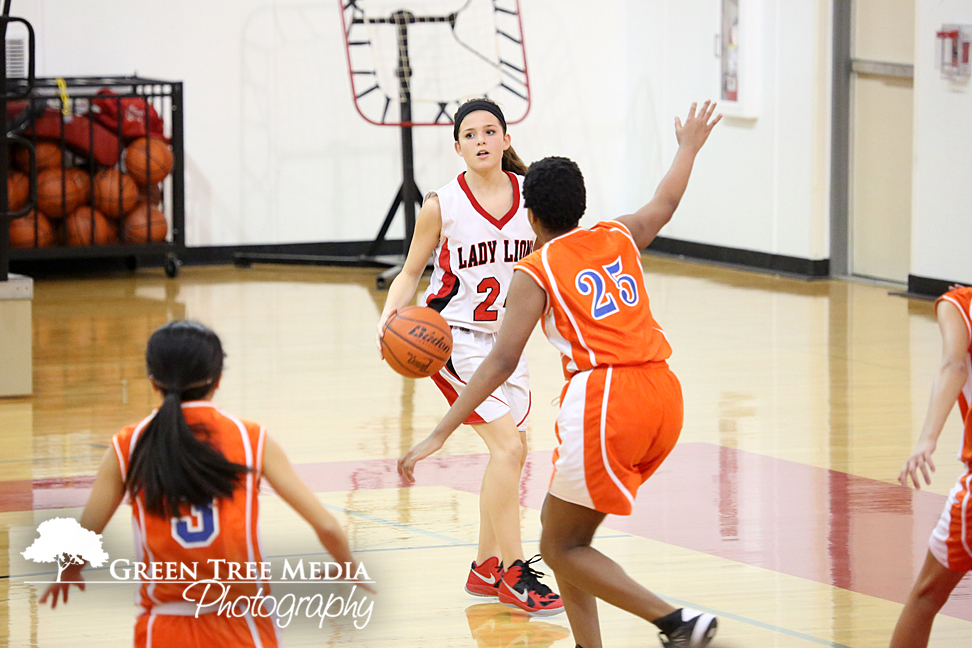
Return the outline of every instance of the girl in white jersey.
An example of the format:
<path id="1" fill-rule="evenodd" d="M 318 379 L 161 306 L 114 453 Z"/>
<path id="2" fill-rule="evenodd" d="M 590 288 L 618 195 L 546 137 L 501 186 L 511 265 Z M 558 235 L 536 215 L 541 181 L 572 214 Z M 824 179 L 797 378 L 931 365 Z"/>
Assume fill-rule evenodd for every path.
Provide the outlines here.
<path id="1" fill-rule="evenodd" d="M 439 311 L 453 329 L 453 350 L 451 360 L 433 379 L 451 405 L 491 349 L 503 317 L 506 297 L 516 261 L 532 252 L 535 236 L 522 203 L 521 183 L 527 168 L 512 149 L 503 113 L 494 102 L 477 98 L 461 105 L 454 118 L 455 151 L 466 161 L 467 170 L 441 189 L 428 195 L 416 220 L 415 229 L 403 270 L 392 283 L 378 325 L 378 338 L 389 315 L 411 302 L 430 256 L 434 254 L 434 274 L 422 303 Z M 525 428 L 530 402 L 526 361 L 522 357 L 514 374 L 466 420 L 484 440 L 490 453 L 480 492 L 481 521 L 478 553 L 467 578 L 466 591 L 474 595 L 499 597 L 500 601 L 537 615 L 557 614 L 563 610 L 561 599 L 539 580 L 540 575 L 524 557 L 520 536 L 518 485 L 527 450 Z"/>

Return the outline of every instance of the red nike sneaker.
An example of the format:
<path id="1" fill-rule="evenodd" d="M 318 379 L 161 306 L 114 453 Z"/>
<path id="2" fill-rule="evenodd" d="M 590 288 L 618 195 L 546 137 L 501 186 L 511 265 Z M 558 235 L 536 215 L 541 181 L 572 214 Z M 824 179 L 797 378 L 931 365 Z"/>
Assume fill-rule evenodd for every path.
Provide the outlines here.
<path id="1" fill-rule="evenodd" d="M 528 561 L 517 560 L 504 572 L 499 591 L 499 599 L 501 603 L 516 607 L 534 616 L 548 616 L 558 614 L 564 611 L 563 604 L 560 597 L 538 579 L 545 574 L 534 569 L 530 566 L 541 559 L 538 554 Z"/>
<path id="2" fill-rule="evenodd" d="M 492 597 L 498 596 L 498 589 L 503 576 L 502 565 L 497 557 L 490 557 L 478 566 L 473 560 L 465 587 L 466 592 L 475 596 Z"/>

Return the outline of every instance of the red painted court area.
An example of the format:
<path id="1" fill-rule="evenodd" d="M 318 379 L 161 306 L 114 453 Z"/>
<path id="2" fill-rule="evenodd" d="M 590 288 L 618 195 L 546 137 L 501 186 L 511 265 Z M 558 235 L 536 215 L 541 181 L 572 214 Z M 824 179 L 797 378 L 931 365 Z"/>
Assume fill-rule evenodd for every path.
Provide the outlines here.
<path id="1" fill-rule="evenodd" d="M 706 443 L 681 443 L 653 478 L 641 490 L 631 517 L 608 516 L 605 527 L 692 550 L 903 604 L 926 552 L 927 539 L 944 506 L 944 496 Z M 397 488 L 405 486 L 397 474 L 395 459 L 297 464 L 297 470 L 315 492 Z M 10 482 L 0 482 L 0 512 L 83 506 L 94 477 Z M 445 486 L 477 494 L 488 454 L 435 457 L 422 462 L 416 470 L 417 486 Z M 540 510 L 552 469 L 549 452 L 532 452 L 526 464 L 520 486 L 522 505 Z M 944 614 L 972 622 L 972 579 L 964 579 L 943 610 Z"/>

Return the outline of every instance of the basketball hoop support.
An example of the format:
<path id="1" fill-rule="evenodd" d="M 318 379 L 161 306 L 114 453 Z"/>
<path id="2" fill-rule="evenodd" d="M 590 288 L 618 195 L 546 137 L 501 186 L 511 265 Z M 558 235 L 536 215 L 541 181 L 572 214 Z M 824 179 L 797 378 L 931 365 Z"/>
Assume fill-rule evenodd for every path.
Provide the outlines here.
<path id="1" fill-rule="evenodd" d="M 421 195 L 415 181 L 412 130 L 412 106 L 409 82 L 412 73 L 409 61 L 408 44 L 408 25 L 418 23 L 455 21 L 455 14 L 448 16 L 416 16 L 410 12 L 400 10 L 385 18 L 355 18 L 354 21 L 396 25 L 398 44 L 398 65 L 396 71 L 399 83 L 401 149 L 403 176 L 402 182 L 378 233 L 365 253 L 357 258 L 355 265 L 387 267 L 376 279 L 376 288 L 383 289 L 400 273 L 409 249 L 415 226 L 416 206 L 421 207 Z M 235 265 L 245 267 L 257 262 L 262 263 L 313 265 L 326 265 L 348 262 L 348 257 L 315 255 L 296 255 L 239 253 L 234 256 Z M 403 209 L 405 232 L 401 257 L 390 263 L 379 258 L 378 253 L 399 208 Z"/>
<path id="2" fill-rule="evenodd" d="M 376 280 L 377 288 L 384 288 L 401 270 L 408 253 L 415 226 L 415 206 L 421 207 L 421 196 L 414 179 L 414 155 L 413 151 L 411 97 L 409 82 L 412 73 L 409 60 L 408 45 L 408 25 L 418 22 L 433 21 L 441 21 L 441 18 L 417 18 L 410 12 L 400 10 L 395 12 L 387 19 L 373 19 L 375 23 L 390 22 L 397 26 L 398 49 L 399 55 L 397 73 L 399 85 L 401 124 L 400 129 L 403 179 L 397 194 L 386 216 L 376 237 L 365 254 L 365 258 L 374 258 L 377 253 L 398 210 L 399 206 L 403 207 L 405 233 L 403 242 L 402 263 L 386 270 Z"/>

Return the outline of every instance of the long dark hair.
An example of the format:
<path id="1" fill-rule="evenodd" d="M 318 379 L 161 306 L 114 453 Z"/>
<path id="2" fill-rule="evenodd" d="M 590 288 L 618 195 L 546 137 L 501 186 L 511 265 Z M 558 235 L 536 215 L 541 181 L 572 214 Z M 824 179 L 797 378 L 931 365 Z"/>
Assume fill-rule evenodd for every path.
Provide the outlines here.
<path id="1" fill-rule="evenodd" d="M 142 493 L 148 511 L 161 516 L 177 515 L 182 504 L 204 506 L 216 498 L 230 496 L 243 475 L 250 471 L 247 467 L 230 461 L 204 439 L 197 438 L 185 419 L 181 406 L 183 401 L 199 400 L 205 397 L 216 384 L 222 372 L 224 353 L 218 336 L 202 324 L 186 321 L 174 321 L 159 327 L 149 339 L 146 351 L 146 364 L 150 380 L 164 394 L 164 400 L 156 414 L 140 433 L 131 456 L 125 487 L 132 498 Z"/>
<path id="2" fill-rule="evenodd" d="M 495 101 L 485 97 L 478 97 L 466 101 L 459 106 L 453 118 L 454 124 L 454 134 L 458 142 L 458 129 L 461 121 L 464 117 L 465 110 L 469 104 L 483 102 L 490 104 L 494 110 L 488 110 L 498 117 L 504 136 L 507 132 L 507 125 L 501 109 Z M 502 170 L 515 173 L 522 176 L 526 174 L 528 167 L 520 158 L 511 145 L 503 152 L 502 161 Z M 487 110 L 490 106 L 485 106 Z"/>

